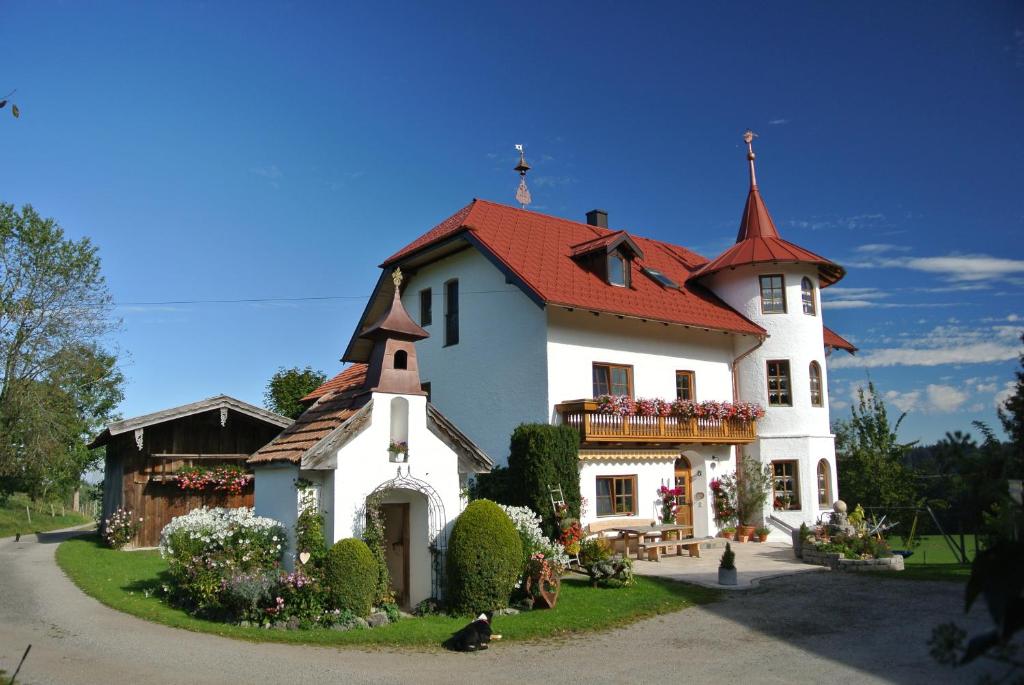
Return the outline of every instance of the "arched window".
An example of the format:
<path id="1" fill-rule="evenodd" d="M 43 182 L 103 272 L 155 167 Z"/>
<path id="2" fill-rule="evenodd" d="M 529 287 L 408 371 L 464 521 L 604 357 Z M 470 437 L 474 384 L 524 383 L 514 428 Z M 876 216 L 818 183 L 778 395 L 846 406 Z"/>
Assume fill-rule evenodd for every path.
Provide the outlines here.
<path id="1" fill-rule="evenodd" d="M 409 405 L 408 400 L 402 397 L 396 397 L 391 400 L 390 407 L 391 411 L 390 424 L 390 439 L 392 443 L 408 443 L 408 431 Z"/>
<path id="2" fill-rule="evenodd" d="M 817 361 L 811 361 L 809 368 L 809 374 L 810 396 L 812 406 L 819 407 L 823 406 L 821 368 Z"/>
<path id="3" fill-rule="evenodd" d="M 803 314 L 816 315 L 816 309 L 814 287 L 810 278 L 804 277 L 801 282 L 801 293 L 803 310 Z"/>
<path id="4" fill-rule="evenodd" d="M 408 353 L 404 350 L 399 350 L 395 352 L 393 368 L 403 370 L 407 369 L 408 357 Z"/>
<path id="5" fill-rule="evenodd" d="M 817 471 L 817 478 L 818 500 L 819 507 L 825 508 L 830 507 L 832 503 L 831 490 L 831 482 L 830 465 L 826 459 L 821 459 L 818 464 Z"/>

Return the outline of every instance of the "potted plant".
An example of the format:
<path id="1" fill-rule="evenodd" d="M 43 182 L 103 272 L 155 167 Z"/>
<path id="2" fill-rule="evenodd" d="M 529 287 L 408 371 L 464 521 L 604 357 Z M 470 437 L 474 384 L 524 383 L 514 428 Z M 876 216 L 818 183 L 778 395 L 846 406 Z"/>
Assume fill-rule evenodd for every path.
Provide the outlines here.
<path id="1" fill-rule="evenodd" d="M 735 566 L 735 554 L 731 549 L 731 545 L 727 542 L 726 548 L 721 558 L 718 573 L 718 583 L 721 585 L 730 585 L 734 586 L 738 584 L 737 574 L 737 570 Z"/>
<path id="2" fill-rule="evenodd" d="M 720 532 L 720 536 L 728 540 L 735 540 L 736 526 L 728 526 L 721 529 Z"/>
<path id="3" fill-rule="evenodd" d="M 764 543 L 766 542 L 770 533 L 770 529 L 766 527 L 762 526 L 756 529 L 756 534 L 759 542 Z"/>
<path id="4" fill-rule="evenodd" d="M 772 488 L 774 479 L 771 465 L 762 464 L 755 458 L 746 455 L 742 459 L 741 477 L 737 482 L 735 487 L 737 508 L 740 525 L 738 531 L 739 537 L 753 538 L 758 526 L 763 525 L 764 508 Z"/>
<path id="5" fill-rule="evenodd" d="M 408 443 L 404 441 L 391 441 L 388 447 L 388 451 L 390 456 L 390 461 L 395 462 L 407 462 L 409 457 L 409 450 Z"/>

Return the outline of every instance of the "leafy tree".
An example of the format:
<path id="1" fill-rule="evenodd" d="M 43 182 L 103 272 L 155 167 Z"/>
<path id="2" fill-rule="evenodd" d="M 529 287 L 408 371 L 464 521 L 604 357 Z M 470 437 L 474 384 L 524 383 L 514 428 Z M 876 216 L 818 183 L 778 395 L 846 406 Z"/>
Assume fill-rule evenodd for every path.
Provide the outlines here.
<path id="1" fill-rule="evenodd" d="M 307 408 L 300 401 L 303 397 L 317 388 L 325 382 L 327 376 L 322 372 L 307 366 L 301 369 L 297 367 L 287 369 L 282 367 L 272 376 L 267 385 L 264 396 L 265 406 L 275 412 L 293 419 L 297 418 Z"/>
<path id="2" fill-rule="evenodd" d="M 1019 357 L 1022 369 L 1015 372 L 1016 380 L 1016 385 L 1013 392 L 1002 407 L 998 409 L 998 416 L 1008 436 L 1010 444 L 1010 458 L 1008 469 L 1010 477 L 1019 479 L 1024 477 L 1024 353 Z M 1024 343 L 1024 334 L 1022 334 L 1020 342 Z"/>
<path id="3" fill-rule="evenodd" d="M 917 497 L 913 472 L 905 464 L 906 454 L 915 443 L 900 443 L 896 434 L 906 414 L 902 414 L 894 425 L 890 424 L 885 405 L 876 392 L 874 385 L 870 381 L 866 392 L 863 388 L 858 390 L 858 402 L 851 410 L 851 420 L 837 421 L 833 427 L 836 437 L 838 482 L 840 495 L 852 509 L 857 504 L 880 507 L 884 510 L 891 507 L 912 505 Z"/>
<path id="4" fill-rule="evenodd" d="M 69 240 L 53 219 L 43 219 L 27 204 L 19 213 L 13 205 L 0 203 L 0 437 L 0 493 L 23 489 L 37 497 L 74 488 L 83 472 L 98 460 L 100 452 L 90 453 L 85 446 L 90 435 L 110 419 L 122 396 L 123 376 L 116 367 L 116 357 L 103 348 L 100 341 L 119 325 L 110 318 L 111 303 L 96 247 L 87 239 Z"/>

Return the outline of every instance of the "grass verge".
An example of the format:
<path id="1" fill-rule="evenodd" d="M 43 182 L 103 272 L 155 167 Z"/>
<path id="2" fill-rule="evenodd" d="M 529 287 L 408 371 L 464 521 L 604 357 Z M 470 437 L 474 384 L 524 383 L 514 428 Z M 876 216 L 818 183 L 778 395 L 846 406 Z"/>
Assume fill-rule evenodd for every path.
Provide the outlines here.
<path id="1" fill-rule="evenodd" d="M 55 509 L 58 515 L 51 516 L 48 504 L 33 503 L 27 496 L 19 494 L 13 494 L 0 508 L 0 538 L 13 536 L 17 533 L 26 534 L 48 531 L 85 524 L 93 521 L 89 516 L 75 512 L 67 511 L 61 516 L 59 504 Z M 31 523 L 29 523 L 26 511 L 26 505 L 31 510 Z"/>
<path id="2" fill-rule="evenodd" d="M 69 539 L 61 544 L 56 553 L 58 564 L 80 589 L 109 607 L 168 626 L 244 640 L 319 645 L 366 645 L 434 648 L 466 623 L 466 619 L 437 616 L 403 620 L 382 628 L 342 632 L 325 629 L 290 631 L 247 628 L 200 619 L 165 604 L 153 594 L 162 583 L 167 567 L 156 551 L 122 552 L 103 547 L 96 535 Z M 495 628 L 507 640 L 534 640 L 602 630 L 629 624 L 640 619 L 714 601 L 720 597 L 719 591 L 671 581 L 642 577 L 632 587 L 617 589 L 592 588 L 580 576 L 564 578 L 556 610 L 541 610 L 497 618 Z"/>

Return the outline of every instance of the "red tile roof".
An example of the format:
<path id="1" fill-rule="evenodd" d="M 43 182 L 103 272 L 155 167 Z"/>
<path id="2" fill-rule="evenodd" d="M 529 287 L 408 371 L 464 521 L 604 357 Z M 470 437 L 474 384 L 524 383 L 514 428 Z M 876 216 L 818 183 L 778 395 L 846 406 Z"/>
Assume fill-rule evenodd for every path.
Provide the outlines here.
<path id="1" fill-rule="evenodd" d="M 824 337 L 824 342 L 825 346 L 837 349 L 842 349 L 854 354 L 858 349 L 851 343 L 827 327 L 823 327 Z"/>
<path id="2" fill-rule="evenodd" d="M 301 399 L 302 402 L 311 402 L 332 391 L 342 392 L 361 387 L 365 381 L 367 368 L 366 364 L 357 363 L 346 368 L 341 372 Z"/>
<path id="3" fill-rule="evenodd" d="M 397 265 L 415 253 L 459 234 L 470 236 L 521 280 L 522 285 L 546 303 L 744 334 L 763 335 L 764 330 L 731 308 L 701 285 L 688 281 L 691 275 L 707 262 L 705 258 L 681 246 L 630 235 L 644 255 L 632 261 L 631 288 L 610 285 L 572 259 L 575 246 L 598 239 L 617 237 L 623 233 L 482 200 L 475 200 L 387 259 L 381 266 L 387 268 Z M 640 271 L 645 265 L 656 269 L 683 286 L 678 289 L 665 287 Z"/>
<path id="4" fill-rule="evenodd" d="M 354 415 L 370 398 L 370 394 L 354 390 L 339 392 L 330 391 L 303 413 L 300 417 L 273 440 L 255 453 L 248 460 L 248 464 L 255 464 L 286 461 L 300 464 L 303 455 L 329 434 Z"/>
<path id="5" fill-rule="evenodd" d="M 725 269 L 745 265 L 769 262 L 809 263 L 818 265 L 822 287 L 827 287 L 842 278 L 845 272 L 843 268 L 829 260 L 781 238 L 774 224 L 756 185 L 750 189 L 741 221 L 736 243 L 714 260 L 700 268 L 693 276 L 697 279 Z"/>

